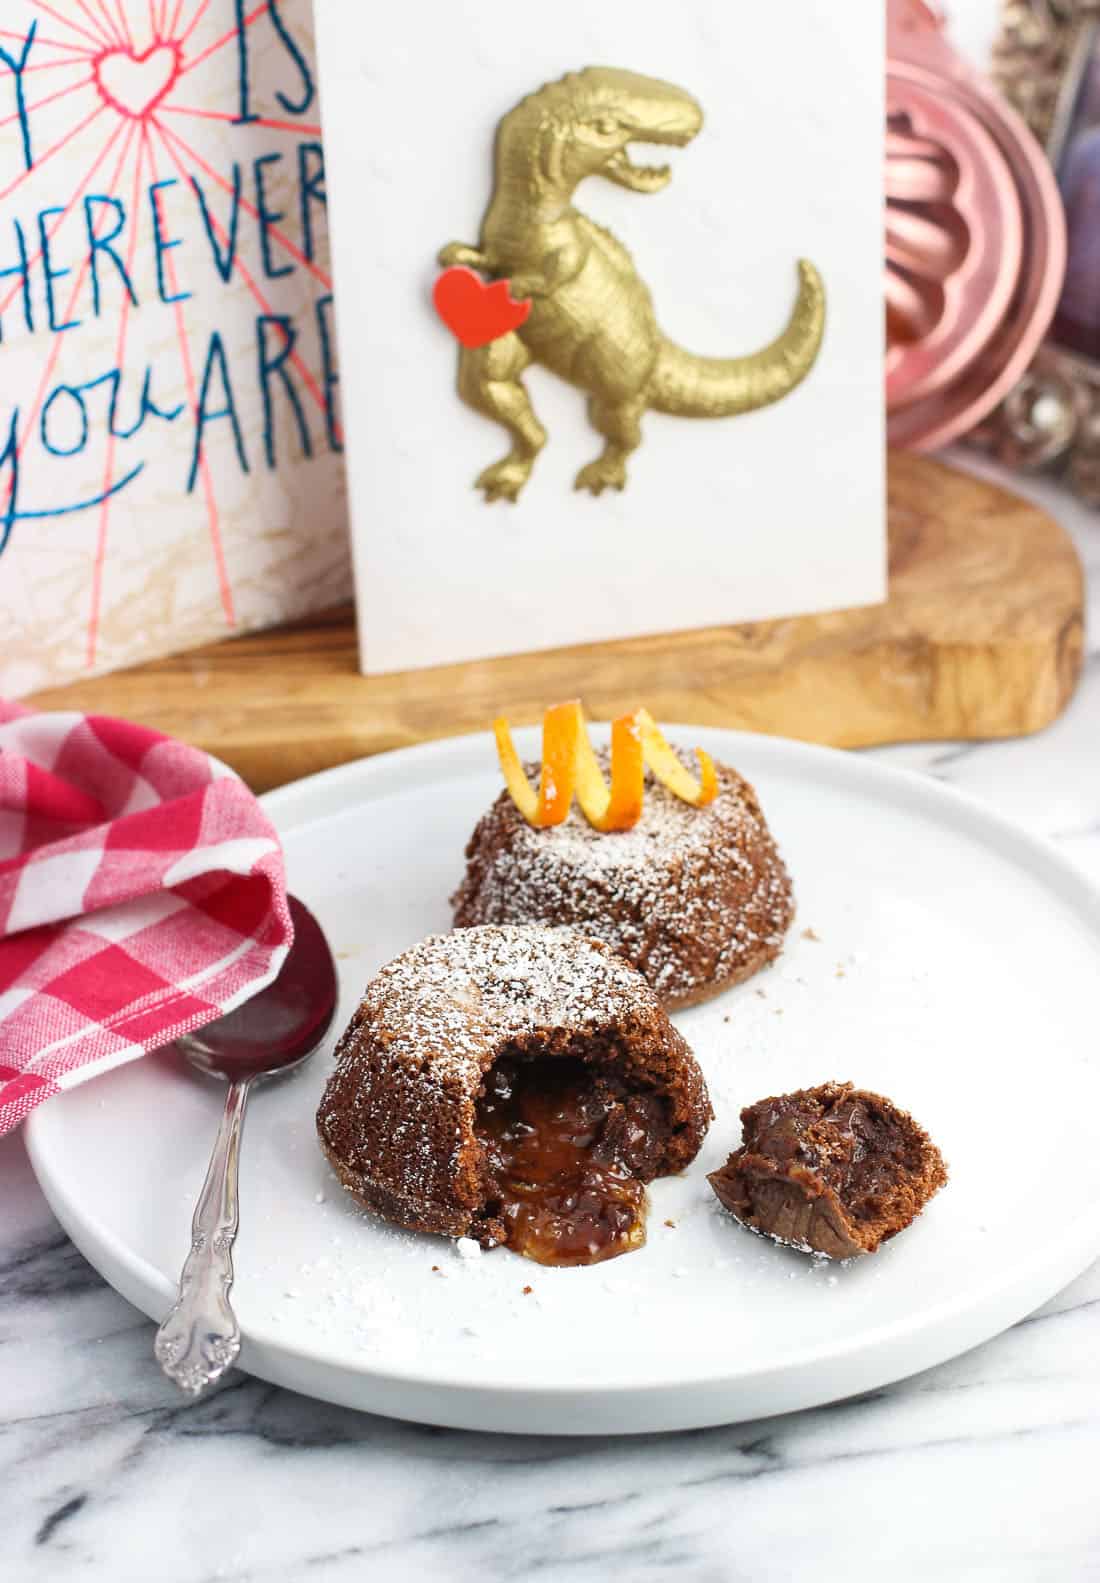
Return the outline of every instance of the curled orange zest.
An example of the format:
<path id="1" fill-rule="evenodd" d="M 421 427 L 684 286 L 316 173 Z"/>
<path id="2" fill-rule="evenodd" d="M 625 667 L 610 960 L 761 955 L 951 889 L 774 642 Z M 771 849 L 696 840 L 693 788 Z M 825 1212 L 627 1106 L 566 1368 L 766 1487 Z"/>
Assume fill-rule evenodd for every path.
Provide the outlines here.
<path id="1" fill-rule="evenodd" d="M 664 738 L 659 728 L 646 709 L 639 709 L 635 716 L 642 739 L 645 759 L 655 777 L 680 799 L 694 806 L 703 806 L 714 800 L 718 791 L 717 773 L 712 759 L 703 749 L 696 749 L 701 778 L 696 781 Z"/>
<path id="2" fill-rule="evenodd" d="M 611 727 L 611 783 L 608 787 L 590 742 L 580 701 L 574 700 L 547 709 L 543 723 L 542 770 L 538 792 L 532 788 L 514 746 L 507 720 L 502 717 L 493 722 L 498 754 L 507 789 L 522 816 L 534 827 L 545 828 L 565 821 L 575 795 L 588 822 L 601 833 L 632 829 L 642 813 L 645 764 L 674 795 L 695 806 L 703 806 L 715 798 L 719 786 L 713 762 L 703 750 L 697 750 L 701 774 L 698 781 L 686 770 L 648 712 L 642 709 L 614 720 Z"/>

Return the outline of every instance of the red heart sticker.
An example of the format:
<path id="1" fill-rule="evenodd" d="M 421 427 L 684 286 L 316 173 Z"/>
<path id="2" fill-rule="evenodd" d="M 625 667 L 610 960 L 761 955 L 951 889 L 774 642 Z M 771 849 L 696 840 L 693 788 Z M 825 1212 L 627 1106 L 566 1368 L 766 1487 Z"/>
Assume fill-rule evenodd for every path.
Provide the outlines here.
<path id="1" fill-rule="evenodd" d="M 531 299 L 516 302 L 510 295 L 510 283 L 505 279 L 486 284 L 475 271 L 463 265 L 447 268 L 436 280 L 433 291 L 433 301 L 439 317 L 464 347 L 475 348 L 491 343 L 523 324 L 531 310 Z"/>

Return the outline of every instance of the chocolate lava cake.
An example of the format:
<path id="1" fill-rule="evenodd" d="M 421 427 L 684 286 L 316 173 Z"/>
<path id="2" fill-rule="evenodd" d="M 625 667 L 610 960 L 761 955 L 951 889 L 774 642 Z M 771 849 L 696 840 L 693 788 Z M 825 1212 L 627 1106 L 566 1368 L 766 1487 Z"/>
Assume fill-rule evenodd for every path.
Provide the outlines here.
<path id="1" fill-rule="evenodd" d="M 871 1252 L 909 1225 L 948 1178 L 939 1150 L 912 1117 L 881 1096 L 838 1081 L 762 1100 L 742 1111 L 743 1142 L 722 1168 L 707 1177 L 721 1203 L 745 1226 L 796 1248 L 841 1259 Z"/>
<path id="2" fill-rule="evenodd" d="M 716 765 L 720 790 L 714 800 L 701 808 L 687 803 L 668 790 L 646 769 L 643 812 L 632 830 L 598 833 L 575 804 L 564 823 L 546 828 L 529 826 L 506 790 L 480 820 L 466 848 L 467 872 L 452 901 L 456 929 L 487 923 L 565 925 L 608 944 L 643 974 L 668 1009 L 696 1004 L 749 977 L 777 956 L 794 912 L 790 881 L 751 785 L 729 767 Z M 529 778 L 538 777 L 538 764 L 526 766 Z M 606 772 L 607 754 L 598 755 Z"/>
<path id="3" fill-rule="evenodd" d="M 642 977 L 604 945 L 564 929 L 485 926 L 429 938 L 386 965 L 372 981 L 336 1048 L 337 1063 L 316 1114 L 321 1145 L 343 1185 L 362 1205 L 401 1227 L 508 1246 L 546 1264 L 587 1264 L 628 1251 L 644 1242 L 645 1182 L 686 1168 L 699 1149 L 712 1114 L 704 1080 L 691 1052 Z"/>

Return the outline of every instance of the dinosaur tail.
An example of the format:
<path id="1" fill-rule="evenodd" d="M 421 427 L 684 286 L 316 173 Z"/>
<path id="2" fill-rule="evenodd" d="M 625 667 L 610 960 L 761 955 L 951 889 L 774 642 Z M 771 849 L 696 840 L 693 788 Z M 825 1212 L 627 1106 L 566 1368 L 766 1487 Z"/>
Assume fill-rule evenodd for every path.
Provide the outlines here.
<path id="1" fill-rule="evenodd" d="M 810 261 L 800 260 L 798 266 L 800 281 L 799 294 L 788 325 L 773 342 L 751 355 L 728 359 L 698 357 L 663 339 L 650 393 L 650 406 L 655 410 L 674 415 L 694 417 L 716 417 L 740 414 L 780 400 L 803 380 L 816 360 L 825 325 L 825 295 L 822 279 Z"/>

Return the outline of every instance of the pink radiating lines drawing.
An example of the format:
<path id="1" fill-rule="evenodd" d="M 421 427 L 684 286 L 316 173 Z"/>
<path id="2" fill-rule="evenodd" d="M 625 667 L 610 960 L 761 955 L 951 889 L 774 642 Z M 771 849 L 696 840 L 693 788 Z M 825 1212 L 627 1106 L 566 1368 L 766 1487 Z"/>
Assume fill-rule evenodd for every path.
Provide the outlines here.
<path id="1" fill-rule="evenodd" d="M 40 19 L 33 52 L 54 51 L 48 60 L 33 59 L 25 73 L 72 71 L 76 79 L 26 105 L 28 113 L 72 95 L 78 119 L 49 146 L 35 150 L 34 165 L 0 189 L 0 202 L 14 194 L 48 162 L 78 139 L 87 144 L 90 162 L 45 230 L 50 241 L 118 146 L 118 154 L 100 190 L 112 198 L 129 196 L 133 219 L 127 244 L 127 270 L 132 271 L 138 237 L 141 184 L 160 181 L 163 168 L 184 180 L 203 175 L 231 195 L 234 185 L 202 156 L 178 128 L 188 120 L 233 123 L 237 115 L 173 101 L 173 93 L 191 72 L 237 40 L 238 28 L 233 26 L 192 56 L 188 47 L 213 0 L 148 0 L 127 10 L 122 0 L 75 0 L 76 14 L 68 16 L 46 0 L 27 0 Z M 86 661 L 90 668 L 96 662 L 114 494 L 116 450 L 115 435 L 108 435 L 89 586 Z M 226 624 L 236 624 L 233 591 L 226 566 L 215 482 L 204 452 L 199 467 L 209 543 Z M 197 370 L 184 300 L 173 303 L 175 337 L 189 411 L 198 418 Z M 54 335 L 35 394 L 24 416 L 16 447 L 21 456 L 47 397 L 61 347 L 62 335 Z M 332 278 L 275 223 L 266 222 L 269 237 L 327 290 Z M 255 117 L 249 124 L 276 131 L 319 137 L 320 126 L 303 120 Z M 123 97 L 108 72 L 119 63 L 133 71 L 144 67 L 146 87 Z M 315 405 L 325 413 L 325 392 L 296 349 L 289 358 Z M 237 256 L 233 267 L 264 314 L 276 313 L 259 282 Z M 132 304 L 124 293 L 118 323 L 115 366 L 124 370 Z M 89 272 L 89 256 L 75 273 L 61 323 L 71 317 Z M 169 251 L 164 260 L 169 294 L 179 290 L 174 258 Z M 0 299 L 0 320 L 23 288 L 19 279 Z M 243 25 L 249 27 L 270 8 L 264 0 L 245 13 Z M 229 241 L 225 226 L 212 213 L 209 219 L 222 246 Z M 0 28 L 0 39 L 22 45 L 27 35 Z M 258 220 L 259 210 L 241 195 L 240 209 Z M 40 262 L 43 249 L 28 254 L 28 269 Z M 0 131 L 19 119 L 17 114 L 0 118 Z"/>

